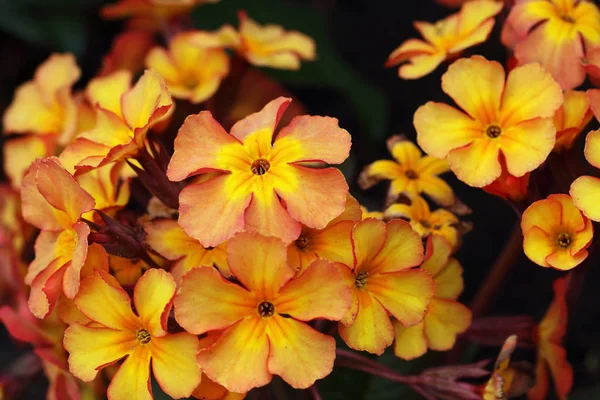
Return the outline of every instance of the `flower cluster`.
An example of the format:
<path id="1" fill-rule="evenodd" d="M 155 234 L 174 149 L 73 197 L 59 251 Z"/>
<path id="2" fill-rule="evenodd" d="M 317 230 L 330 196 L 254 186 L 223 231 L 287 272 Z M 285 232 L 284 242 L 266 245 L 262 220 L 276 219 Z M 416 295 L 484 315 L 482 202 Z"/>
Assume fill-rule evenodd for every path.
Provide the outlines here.
<path id="1" fill-rule="evenodd" d="M 268 101 L 252 99 L 238 108 L 244 81 L 254 66 L 293 70 L 316 58 L 315 42 L 305 34 L 270 24 L 262 25 L 239 11 L 239 28 L 227 24 L 215 31 L 193 30 L 185 16 L 204 0 L 123 0 L 102 8 L 104 18 L 129 18 L 126 31 L 117 37 L 100 70 L 80 91 L 72 88 L 82 74 L 72 54 L 53 54 L 38 67 L 32 80 L 20 85 L 3 116 L 6 183 L 0 197 L 0 289 L 0 319 L 14 339 L 32 345 L 31 359 L 42 366 L 49 381 L 48 398 L 153 399 L 152 378 L 172 398 L 239 399 L 271 382 L 275 375 L 294 389 L 307 389 L 319 399 L 315 383 L 339 367 L 352 368 L 390 379 L 432 399 L 502 399 L 527 393 L 531 400 L 547 398 L 550 370 L 557 395 L 563 399 L 572 387 L 573 372 L 561 343 L 567 329 L 567 296 L 577 288 L 569 274 L 554 280 L 555 298 L 539 325 L 526 317 L 518 334 L 507 339 L 489 381 L 483 363 L 437 367 L 407 378 L 372 360 L 388 350 L 403 360 L 412 360 L 432 351 L 459 351 L 466 340 L 500 346 L 513 331 L 498 328 L 500 319 L 485 319 L 477 295 L 470 309 L 459 300 L 465 285 L 459 250 L 471 226 L 464 218 L 471 212 L 441 175 L 453 172 L 461 182 L 503 198 L 518 214 L 524 254 L 537 265 L 567 273 L 590 258 L 595 222 L 600 222 L 600 182 L 575 154 L 578 138 L 592 120 L 600 120 L 600 89 L 578 88 L 588 76 L 593 84 L 600 80 L 600 8 L 586 0 L 442 1 L 461 10 L 435 23 L 415 22 L 423 40 L 409 39 L 392 52 L 385 66 L 399 66 L 400 79 L 421 79 L 448 61 L 440 88 L 455 103 L 427 102 L 414 112 L 415 143 L 402 135 L 391 136 L 386 143 L 393 160 L 374 160 L 358 174 L 358 186 L 365 191 L 383 181 L 390 183 L 379 211 L 368 212 L 350 193 L 346 177 L 337 167 L 350 156 L 352 138 L 336 118 L 311 115 L 268 77 Z M 501 41 L 513 55 L 506 65 L 477 55 L 460 58 L 463 53 L 491 37 L 497 17 L 502 26 Z M 510 359 L 518 341 L 537 348 L 535 377 Z M 585 160 L 600 169 L 600 129 L 586 134 Z M 160 136 L 168 127 L 177 132 L 174 138 Z M 176 109 L 191 110 L 179 121 Z M 0 398 L 7 381 L 0 373 Z M 507 274 L 491 271 L 490 280 Z"/>

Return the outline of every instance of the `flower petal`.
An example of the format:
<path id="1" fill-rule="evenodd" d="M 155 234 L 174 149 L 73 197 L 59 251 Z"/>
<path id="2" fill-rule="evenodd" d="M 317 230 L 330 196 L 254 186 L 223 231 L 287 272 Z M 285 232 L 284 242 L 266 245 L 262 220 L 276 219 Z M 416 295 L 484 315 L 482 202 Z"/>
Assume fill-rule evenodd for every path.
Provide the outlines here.
<path id="1" fill-rule="evenodd" d="M 317 169 L 296 165 L 292 165 L 285 169 L 290 173 L 280 177 L 284 179 L 292 179 L 298 185 L 279 185 L 274 188 L 285 203 L 289 214 L 292 218 L 309 227 L 320 229 L 324 228 L 330 221 L 337 217 L 343 212 L 348 192 L 348 187 L 344 176 L 338 169 L 332 168 Z"/>
<path id="2" fill-rule="evenodd" d="M 528 232 L 532 227 L 536 226 L 548 234 L 550 234 L 559 227 L 562 216 L 562 204 L 551 199 L 544 199 L 536 202 L 529 206 L 524 212 L 521 221 L 521 227 L 524 233 Z"/>
<path id="3" fill-rule="evenodd" d="M 419 357 L 425 354 L 428 346 L 424 331 L 425 326 L 423 322 L 413 326 L 405 327 L 398 321 L 393 322 L 395 336 L 394 353 L 400 358 L 404 360 L 411 360 Z"/>
<path id="4" fill-rule="evenodd" d="M 301 225 L 295 219 L 290 216 L 289 211 L 285 209 L 275 191 L 269 188 L 264 188 L 264 190 L 254 190 L 251 202 L 245 212 L 245 232 L 252 232 L 266 236 L 277 237 L 287 244 L 298 238 L 301 231 Z"/>
<path id="5" fill-rule="evenodd" d="M 371 218 L 359 222 L 355 225 L 352 231 L 352 242 L 355 260 L 354 261 L 354 269 L 359 270 L 364 266 L 368 268 L 368 263 L 374 258 L 375 258 L 386 242 L 387 235 L 386 224 L 382 221 Z"/>
<path id="6" fill-rule="evenodd" d="M 144 346 L 137 346 L 129 356 L 125 360 L 118 370 L 108 387 L 107 392 L 108 399 L 127 399 L 152 400 L 151 384 L 150 379 L 150 362 L 151 356 L 148 347 Z"/>
<path id="7" fill-rule="evenodd" d="M 112 277 L 98 270 L 95 274 L 81 281 L 80 290 L 73 300 L 82 313 L 92 320 L 106 327 L 114 329 L 136 331 L 141 326 L 138 318 L 133 312 L 131 308 L 129 295 L 120 287 L 114 286 L 116 282 L 108 281 Z"/>
<path id="8" fill-rule="evenodd" d="M 523 245 L 524 252 L 530 260 L 543 267 L 549 267 L 546 258 L 556 250 L 555 241 L 552 240 L 547 233 L 537 226 L 533 226 L 526 231 L 525 230 Z"/>
<path id="9" fill-rule="evenodd" d="M 68 328 L 65 332 L 63 343 L 66 350 L 70 354 L 68 359 L 70 372 L 83 381 L 90 382 L 95 378 L 99 370 L 108 365 L 114 363 L 133 351 L 139 345 L 134 332 L 127 332 L 115 330 L 107 328 L 91 327 L 85 326 L 75 323 Z"/>
<path id="10" fill-rule="evenodd" d="M 551 74 L 543 69 L 541 65 L 536 63 L 517 67 L 510 72 L 508 76 L 502 97 L 502 102 L 500 120 L 501 126 L 508 127 L 536 118 L 550 118 L 561 105 L 563 101 L 563 97 L 561 88 L 554 80 Z"/>
<path id="11" fill-rule="evenodd" d="M 92 107 L 97 105 L 106 110 L 110 111 L 122 119 L 121 100 L 122 95 L 130 89 L 132 76 L 131 72 L 126 70 L 119 70 L 108 75 L 92 79 L 87 86 L 85 93 Z"/>
<path id="12" fill-rule="evenodd" d="M 331 164 L 341 164 L 348 157 L 351 145 L 351 139 L 350 135 L 346 130 L 339 127 L 337 118 L 303 115 L 293 118 L 289 124 L 278 133 L 273 146 L 275 152 L 279 151 L 286 154 L 286 158 L 287 162 L 319 161 Z"/>
<path id="13" fill-rule="evenodd" d="M 430 348 L 434 350 L 443 351 L 451 349 L 454 345 L 457 335 L 466 331 L 471 323 L 471 311 L 465 306 L 455 301 L 435 298 L 431 302 L 425 320 L 425 333 L 427 337 Z"/>
<path id="14" fill-rule="evenodd" d="M 483 187 L 492 183 L 495 179 L 499 177 L 502 169 L 499 160 L 499 142 L 494 139 L 482 138 L 472 142 L 470 145 L 451 151 L 449 155 L 449 161 L 452 169 L 459 179 L 471 186 L 478 187 Z"/>
<path id="15" fill-rule="evenodd" d="M 271 373 L 279 375 L 295 389 L 305 389 L 309 387 L 318 379 L 324 378 L 332 371 L 336 345 L 334 339 L 315 330 L 306 324 L 290 318 L 284 318 L 277 315 L 269 319 L 267 326 L 267 334 L 269 338 L 270 350 L 268 361 L 268 368 Z"/>
<path id="16" fill-rule="evenodd" d="M 462 277 L 462 267 L 456 259 L 452 258 L 441 272 L 440 272 L 433 278 L 436 285 L 435 296 L 436 298 L 445 299 L 456 300 L 462 292 L 464 288 L 464 281 Z"/>
<path id="17" fill-rule="evenodd" d="M 600 221 L 600 205 L 597 200 L 600 195 L 600 179 L 592 176 L 581 176 L 574 181 L 571 185 L 570 194 L 576 207 L 582 211 L 584 215 L 594 221 Z"/>
<path id="18" fill-rule="evenodd" d="M 80 221 L 73 225 L 73 229 L 75 233 L 74 242 L 75 240 L 75 247 L 71 255 L 71 262 L 65 269 L 63 280 L 63 291 L 67 298 L 73 299 L 78 292 L 80 287 L 81 271 L 87 258 L 88 250 L 88 236 L 90 232 L 90 229 L 87 223 Z"/>
<path id="19" fill-rule="evenodd" d="M 52 155 L 54 152 L 53 146 L 43 137 L 36 135 L 29 135 L 5 141 L 3 150 L 4 162 L 4 170 L 7 176 L 10 180 L 11 185 L 16 188 L 20 188 L 25 174 L 36 159 Z"/>
<path id="20" fill-rule="evenodd" d="M 357 289 L 356 291 L 359 305 L 358 312 L 352 324 L 348 326 L 342 324 L 338 324 L 338 330 L 340 335 L 347 345 L 355 350 L 366 351 L 374 354 L 381 355 L 388 346 L 392 344 L 394 337 L 393 327 L 387 312 L 380 302 L 371 295 L 368 291 Z"/>
<path id="21" fill-rule="evenodd" d="M 410 59 L 409 62 L 401 66 L 398 71 L 399 77 L 403 79 L 418 79 L 434 71 L 446 58 L 446 54 L 438 51 L 437 53 L 431 54 L 418 55 Z"/>
<path id="22" fill-rule="evenodd" d="M 213 117 L 209 111 L 203 111 L 198 114 L 187 117 L 176 136 L 174 144 L 175 150 L 168 167 L 167 175 L 171 181 L 180 181 L 188 177 L 207 170 L 227 170 L 229 165 L 234 159 L 244 157 L 243 148 L 240 142 L 226 132 L 223 128 Z"/>
<path id="23" fill-rule="evenodd" d="M 444 270 L 448 263 L 452 254 L 452 246 L 449 241 L 442 236 L 438 235 L 433 235 L 428 238 L 426 250 L 425 259 L 421 267 L 423 269 L 430 273 L 435 279 L 440 272 Z"/>
<path id="24" fill-rule="evenodd" d="M 586 160 L 592 165 L 597 168 L 600 168 L 600 130 L 595 130 L 597 131 L 592 131 L 587 134 L 586 138 L 585 151 L 584 150 Z"/>
<path id="25" fill-rule="evenodd" d="M 236 138 L 241 141 L 244 141 L 247 136 L 256 132 L 263 130 L 270 132 L 271 137 L 280 119 L 292 100 L 289 98 L 279 97 L 271 101 L 263 107 L 261 111 L 252 114 L 239 121 L 232 126 L 230 133 Z"/>
<path id="26" fill-rule="evenodd" d="M 257 304 L 247 291 L 239 286 L 226 280 L 213 268 L 195 267 L 183 277 L 180 289 L 174 301 L 176 318 L 180 325 L 190 333 L 202 334 L 208 331 L 226 328 L 249 315 L 255 315 Z"/>
<path id="27" fill-rule="evenodd" d="M 420 237 L 410 226 L 407 222 L 400 220 L 393 220 L 386 224 L 386 239 L 384 245 L 376 255 L 369 263 L 368 268 L 363 268 L 364 272 L 375 273 L 386 273 L 399 271 L 419 265 L 424 258 L 422 241 Z"/>
<path id="28" fill-rule="evenodd" d="M 145 329 L 149 331 L 152 336 L 163 336 L 167 334 L 166 327 L 166 320 L 171 307 L 171 302 L 176 290 L 176 283 L 172 276 L 166 271 L 159 269 L 151 269 L 146 272 L 140 277 L 135 286 L 133 299 L 136 310 Z"/>
<path id="29" fill-rule="evenodd" d="M 197 356 L 198 364 L 210 379 L 222 385 L 231 391 L 239 393 L 246 392 L 253 388 L 265 385 L 271 381 L 272 376 L 267 367 L 267 362 L 269 355 L 269 343 L 266 332 L 267 322 L 266 318 L 250 317 L 239 322 L 226 330 L 214 345 L 199 352 Z"/>
<path id="30" fill-rule="evenodd" d="M 499 146 L 505 157 L 507 169 L 510 174 L 516 177 L 520 177 L 536 168 L 544 162 L 552 150 L 554 146 L 556 138 L 556 133 L 554 125 L 551 119 L 547 118 L 535 119 L 519 123 L 503 131 L 499 138 L 500 142 Z"/>
<path id="31" fill-rule="evenodd" d="M 171 97 L 162 77 L 157 73 L 147 69 L 142 76 L 131 90 L 125 93 L 122 97 L 121 101 L 124 119 L 133 130 L 145 127 L 156 121 L 165 115 L 172 106 L 172 102 Z"/>
<path id="32" fill-rule="evenodd" d="M 414 116 L 414 125 L 417 132 L 417 140 L 419 145 L 426 153 L 437 158 L 445 158 L 450 151 L 467 145 L 482 135 L 483 126 L 462 112 L 446 104 L 440 103 L 429 102 L 418 108 Z"/>
<path id="33" fill-rule="evenodd" d="M 586 259 L 588 255 L 588 251 L 584 250 L 580 251 L 575 254 L 571 254 L 571 252 L 566 249 L 562 250 L 555 251 L 551 254 L 547 256 L 545 260 L 549 266 L 559 270 L 569 270 L 574 268 L 580 264 Z"/>
<path id="34" fill-rule="evenodd" d="M 345 283 L 338 268 L 347 268 L 342 265 L 338 266 L 321 259 L 317 259 L 298 277 L 288 282 L 282 289 L 273 303 L 278 314 L 287 314 L 302 321 L 308 321 L 318 318 L 333 320 L 341 320 L 348 311 L 352 301 L 352 291 Z"/>
<path id="35" fill-rule="evenodd" d="M 287 263 L 287 252 L 284 243 L 273 237 L 267 237 L 251 233 L 239 233 L 228 242 L 228 260 L 231 270 L 243 285 L 255 295 L 258 300 L 270 300 L 274 299 L 281 287 L 293 277 L 295 272 Z M 252 251 L 248 251 L 250 247 Z"/>
<path id="36" fill-rule="evenodd" d="M 428 305 L 435 292 L 435 284 L 429 273 L 420 269 L 414 269 L 384 274 L 377 274 L 368 278 L 366 285 L 367 289 L 383 306 L 389 312 L 405 326 L 410 326 L 419 323 L 423 318 L 427 310 Z"/>
<path id="37" fill-rule="evenodd" d="M 217 246 L 238 232 L 244 229 L 244 212 L 250 203 L 251 199 L 250 193 L 237 193 L 233 195 L 227 192 L 226 188 L 231 182 L 235 183 L 234 173 L 215 177 L 199 184 L 190 184 L 182 190 L 179 197 L 180 204 L 179 211 L 179 224 L 188 235 L 198 240 L 204 247 Z M 198 203 L 197 199 L 203 199 L 202 204 Z M 216 219 L 215 216 L 223 216 Z"/>
<path id="38" fill-rule="evenodd" d="M 182 398 L 189 397 L 196 387 L 200 384 L 201 376 L 201 371 L 196 362 L 196 356 L 198 349 L 198 341 L 197 337 L 185 332 L 174 334 L 170 334 L 163 337 L 153 338 L 149 344 L 152 361 L 152 368 L 155 378 L 162 389 L 169 395 L 174 398 Z"/>
<path id="39" fill-rule="evenodd" d="M 473 56 L 467 59 L 460 59 L 452 64 L 442 78 L 442 89 L 464 110 L 473 118 L 483 124 L 488 124 L 496 121 L 505 81 L 505 74 L 502 65 L 494 61 L 489 61 L 480 56 Z"/>

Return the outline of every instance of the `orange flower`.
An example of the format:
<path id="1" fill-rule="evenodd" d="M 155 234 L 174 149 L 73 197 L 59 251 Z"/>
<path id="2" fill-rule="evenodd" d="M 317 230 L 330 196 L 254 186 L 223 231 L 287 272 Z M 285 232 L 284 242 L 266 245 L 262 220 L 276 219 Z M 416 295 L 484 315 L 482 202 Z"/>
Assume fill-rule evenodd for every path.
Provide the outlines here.
<path id="1" fill-rule="evenodd" d="M 490 400 L 507 399 L 510 390 L 515 377 L 515 371 L 509 367 L 510 362 L 510 358 L 516 347 L 517 341 L 517 335 L 509 336 L 504 343 L 494 366 L 494 370 L 491 377 L 482 389 L 482 400 Z"/>
<path id="2" fill-rule="evenodd" d="M 582 0 L 520 0 L 512 9 L 505 23 L 502 34 L 502 40 L 505 45 L 514 49 L 515 56 L 520 64 L 539 62 L 546 70 L 550 72 L 563 89 L 572 89 L 582 84 L 585 78 L 585 69 L 580 60 L 585 57 L 584 42 L 586 47 L 591 48 L 600 45 L 600 10 L 592 1 Z"/>
<path id="3" fill-rule="evenodd" d="M 193 268 L 201 266 L 215 267 L 221 274 L 227 278 L 231 277 L 232 274 L 227 263 L 226 254 L 227 246 L 225 242 L 213 248 L 205 248 L 196 240 L 186 235 L 176 221 L 169 219 L 155 219 L 144 224 L 144 229 L 146 233 L 145 242 L 156 252 L 169 260 L 176 261 L 172 266 L 170 271 L 179 285 L 183 276 Z"/>
<path id="4" fill-rule="evenodd" d="M 306 388 L 331 372 L 335 355 L 335 340 L 315 330 L 303 322 L 319 318 L 338 320 L 347 312 L 351 302 L 351 295 L 337 267 L 323 260 L 317 260 L 309 266 L 303 274 L 294 279 L 295 270 L 288 265 L 285 244 L 278 239 L 250 233 L 240 233 L 228 242 L 228 261 L 232 273 L 243 286 L 225 280 L 216 270 L 209 268 L 194 268 L 183 277 L 180 290 L 175 299 L 175 315 L 177 320 L 186 331 L 196 334 L 225 329 L 214 345 L 200 350 L 197 359 L 198 363 L 209 378 L 233 392 L 242 393 L 270 382 L 273 374 L 279 375 L 294 388 Z"/>
<path id="5" fill-rule="evenodd" d="M 394 351 L 397 356 L 403 359 L 408 360 L 419 357 L 426 353 L 428 348 L 433 350 L 442 351 L 451 349 L 454 345 L 457 335 L 466 331 L 471 322 L 471 312 L 468 308 L 457 301 L 457 299 L 463 290 L 462 268 L 456 259 L 451 258 L 453 247 L 444 237 L 435 235 L 429 238 L 427 245 L 427 259 L 420 267 L 431 274 L 435 283 L 435 294 L 428 306 L 427 312 L 423 321 L 416 325 L 405 327 L 400 321 L 394 321 L 395 341 Z"/>
<path id="6" fill-rule="evenodd" d="M 522 217 L 521 226 L 524 237 L 523 247 L 526 255 L 535 263 L 543 267 L 551 267 L 562 270 L 566 270 L 574 268 L 587 258 L 588 254 L 587 248 L 591 243 L 593 236 L 593 229 L 591 221 L 582 214 L 575 206 L 570 196 L 563 194 L 553 194 L 546 199 L 535 202 L 525 210 Z"/>
<path id="7" fill-rule="evenodd" d="M 134 289 L 133 302 L 138 315 L 131 310 L 129 297 L 112 276 L 100 271 L 82 282 L 81 289 L 74 301 L 81 312 L 97 324 L 93 327 L 74 323 L 65 332 L 64 347 L 70 353 L 69 360 L 70 371 L 81 380 L 88 382 L 93 380 L 100 369 L 125 358 L 108 387 L 108 399 L 152 399 L 150 388 L 150 363 L 157 382 L 166 393 L 175 398 L 188 397 L 200 382 L 201 372 L 195 360 L 199 339 L 186 332 L 171 334 L 167 333 L 166 320 L 176 288 L 175 280 L 166 271 L 155 269 L 146 272 L 139 280 Z"/>
<path id="8" fill-rule="evenodd" d="M 86 92 L 88 99 L 97 108 L 97 123 L 92 130 L 81 133 L 75 142 L 68 146 L 63 153 L 65 157 L 80 160 L 76 166 L 78 173 L 114 162 L 135 156 L 146 144 L 146 136 L 149 128 L 164 118 L 172 106 L 172 100 L 162 78 L 155 72 L 146 70 L 133 88 L 130 87 L 131 75 L 129 71 L 121 70 L 110 75 L 93 79 L 88 85 Z"/>
<path id="9" fill-rule="evenodd" d="M 17 89 L 13 101 L 7 109 L 3 117 L 3 125 L 5 132 L 22 134 L 29 133 L 40 135 L 56 135 L 61 144 L 67 144 L 75 131 L 77 120 L 76 104 L 71 92 L 72 85 L 80 78 L 80 70 L 77 65 L 74 56 L 70 54 L 53 54 L 43 63 L 37 69 L 33 80 L 23 84 Z"/>
<path id="10" fill-rule="evenodd" d="M 306 35 L 296 31 L 286 31 L 279 25 L 268 24 L 262 26 L 247 16 L 245 12 L 239 12 L 239 32 L 229 25 L 225 25 L 215 32 L 203 32 L 195 36 L 194 40 L 196 44 L 202 47 L 219 46 L 233 48 L 252 65 L 264 67 L 293 70 L 300 69 L 302 59 L 311 61 L 316 58 L 314 40 Z"/>
<path id="11" fill-rule="evenodd" d="M 440 235 L 446 238 L 450 242 L 453 247 L 456 247 L 459 241 L 459 236 L 457 228 L 459 220 L 454 214 L 444 209 L 438 209 L 432 212 L 427 202 L 422 198 L 418 196 L 410 200 L 412 204 L 394 204 L 385 210 L 384 217 L 389 219 L 394 218 L 400 218 L 408 220 L 411 226 L 422 238 L 426 238 L 432 235 Z"/>
<path id="12" fill-rule="evenodd" d="M 426 22 L 414 22 L 414 26 L 421 34 L 425 40 L 409 39 L 391 53 L 385 65 L 387 68 L 403 63 L 398 72 L 400 77 L 404 79 L 418 79 L 434 71 L 443 61 L 453 59 L 466 49 L 486 41 L 494 26 L 494 18 L 502 9 L 502 3 L 485 0 L 466 2 L 459 12 L 452 15 L 433 24 Z"/>
<path id="13" fill-rule="evenodd" d="M 153 35 L 149 32 L 141 30 L 130 30 L 117 35 L 114 40 L 110 51 L 103 59 L 102 68 L 98 75 L 102 76 L 111 74 L 119 70 L 129 70 L 133 75 L 144 69 L 144 59 L 154 44 Z"/>
<path id="14" fill-rule="evenodd" d="M 174 37 L 169 43 L 168 51 L 160 47 L 155 47 L 151 50 L 146 58 L 146 66 L 161 74 L 174 98 L 187 99 L 193 103 L 200 103 L 212 97 L 218 89 L 222 79 L 226 77 L 229 71 L 229 58 L 222 48 L 214 47 L 201 47 L 194 43 L 195 32 L 185 32 Z"/>
<path id="15" fill-rule="evenodd" d="M 424 193 L 442 205 L 449 206 L 454 202 L 454 195 L 450 186 L 437 176 L 443 173 L 448 172 L 450 168 L 447 161 L 429 156 L 422 156 L 421 152 L 415 144 L 398 136 L 393 136 L 387 140 L 388 149 L 396 161 L 380 160 L 366 166 L 359 176 L 359 185 L 364 191 L 382 180 L 391 180 L 387 198 L 387 204 L 394 202 L 402 193 L 410 197 Z"/>
<path id="16" fill-rule="evenodd" d="M 556 130 L 556 141 L 554 151 L 561 151 L 570 149 L 581 132 L 591 120 L 593 116 L 592 110 L 590 109 L 588 99 L 586 93 L 582 91 L 577 91 L 569 90 L 564 93 L 564 101 L 562 105 L 556 112 L 554 116 L 554 123 Z"/>
<path id="17" fill-rule="evenodd" d="M 339 216 L 331 221 L 325 228 L 321 229 L 309 228 L 303 225 L 300 237 L 288 245 L 287 251 L 289 264 L 298 271 L 300 275 L 312 262 L 318 258 L 324 259 L 330 261 L 337 261 L 340 254 L 351 252 L 351 233 L 354 223 L 361 220 L 362 212 L 358 202 L 352 197 L 348 195 L 344 212 Z"/>
<path id="18" fill-rule="evenodd" d="M 600 179 L 592 176 L 581 176 L 574 181 L 571 186 L 570 191 L 575 206 L 583 212 L 585 216 L 594 221 L 600 221 L 600 208 L 598 205 L 598 196 L 600 196 Z M 588 132 L 586 139 L 585 150 L 585 159 L 594 167 L 600 168 L 600 130 Z M 600 119 L 600 89 L 595 89 L 587 91 L 590 106 L 594 113 L 597 119 Z"/>
<path id="19" fill-rule="evenodd" d="M 72 299 L 79 291 L 80 271 L 84 264 L 88 250 L 87 237 L 90 231 L 88 225 L 80 220 L 81 215 L 94 207 L 94 199 L 82 189 L 72 176 L 61 165 L 57 158 L 37 159 L 23 180 L 21 192 L 23 217 L 28 222 L 42 230 L 35 243 L 35 258 L 29 267 L 25 280 L 31 287 L 29 305 L 32 312 L 38 318 L 44 318 L 53 307 L 59 295 L 63 293 Z"/>
<path id="20" fill-rule="evenodd" d="M 504 155 L 508 172 L 515 177 L 520 177 L 538 167 L 553 149 L 556 138 L 556 132 L 551 118 L 563 101 L 561 89 L 548 73 L 535 63 L 515 68 L 506 77 L 501 64 L 476 56 L 467 59 L 462 59 L 452 64 L 442 78 L 442 88 L 465 112 L 460 111 L 443 103 L 430 102 L 419 108 L 415 114 L 414 121 L 419 145 L 429 154 L 438 158 L 448 157 L 452 171 L 463 181 L 471 186 L 482 187 L 492 183 L 502 172 L 499 155 Z"/>
<path id="21" fill-rule="evenodd" d="M 548 370 L 552 376 L 556 393 L 560 399 L 565 399 L 572 386 L 573 378 L 573 370 L 567 359 L 567 355 L 562 343 L 566 329 L 568 317 L 567 313 L 566 296 L 568 284 L 568 276 L 555 280 L 553 285 L 554 293 L 554 298 L 543 319 L 538 326 L 536 334 L 537 346 L 536 384 L 528 393 L 528 399 L 533 400 L 541 400 L 546 399 L 549 385 Z"/>
<path id="22" fill-rule="evenodd" d="M 344 270 L 345 280 L 352 289 L 353 295 L 352 307 L 337 327 L 342 338 L 351 348 L 381 355 L 387 347 L 393 343 L 394 331 L 390 318 L 390 314 L 406 327 L 421 323 L 435 289 L 435 285 L 430 275 L 423 270 L 411 267 L 419 265 L 423 259 L 423 247 L 419 237 L 406 222 L 398 220 L 386 223 L 372 218 L 356 223 L 352 232 L 352 253 L 342 254 L 339 260 L 348 266 Z"/>
<path id="23" fill-rule="evenodd" d="M 275 136 L 274 131 L 278 122 L 291 100 L 282 97 L 268 103 L 260 112 L 251 115 L 236 123 L 228 134 L 209 112 L 205 111 L 187 118 L 175 139 L 175 151 L 166 174 L 173 181 L 180 181 L 203 172 L 218 171 L 220 175 L 197 184 L 189 184 L 180 193 L 179 222 L 185 232 L 206 247 L 215 247 L 238 232 L 244 230 L 277 237 L 288 243 L 300 237 L 302 223 L 311 228 L 322 229 L 343 211 L 348 188 L 343 175 L 335 168 L 313 168 L 301 163 L 317 161 L 338 165 L 347 158 L 351 143 L 350 136 L 346 130 L 339 128 L 337 119 L 317 116 L 298 116 Z"/>

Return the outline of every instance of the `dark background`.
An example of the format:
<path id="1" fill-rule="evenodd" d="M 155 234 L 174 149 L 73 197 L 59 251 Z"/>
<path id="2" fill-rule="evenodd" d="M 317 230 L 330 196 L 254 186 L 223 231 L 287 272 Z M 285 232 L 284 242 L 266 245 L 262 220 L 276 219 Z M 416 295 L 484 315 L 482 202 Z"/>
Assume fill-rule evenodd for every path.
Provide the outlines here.
<path id="1" fill-rule="evenodd" d="M 428 0 L 401 1 L 397 0 L 289 0 L 222 0 L 221 4 L 198 7 L 192 16 L 197 29 L 215 29 L 226 22 L 236 25 L 236 11 L 244 8 L 251 17 L 262 23 L 270 22 L 307 33 L 317 41 L 318 61 L 305 64 L 299 72 L 265 71 L 282 82 L 311 113 L 336 117 L 353 136 L 352 157 L 343 167 L 354 195 L 371 209 L 381 209 L 385 191 L 384 183 L 364 193 L 356 185 L 356 178 L 363 165 L 388 156 L 384 139 L 393 134 L 404 134 L 414 140 L 415 134 L 412 122 L 414 111 L 428 100 L 448 100 L 440 89 L 440 78 L 447 66 L 442 66 L 432 74 L 414 82 L 398 79 L 396 68 L 386 69 L 382 66 L 390 52 L 406 39 L 417 36 L 411 22 L 415 20 L 434 21 L 453 12 Z M 102 57 L 109 51 L 113 37 L 123 29 L 123 22 L 100 20 L 98 11 L 103 2 L 99 0 L 0 0 L 0 113 L 10 103 L 15 88 L 32 77 L 35 68 L 53 52 L 68 51 L 74 52 L 83 75 L 76 88 L 82 88 L 100 68 Z M 469 304 L 506 242 L 518 220 L 512 209 L 501 200 L 460 182 L 450 173 L 446 177 L 459 196 L 474 212 L 465 219 L 474 224 L 457 255 L 464 268 L 465 290 L 461 300 Z M 600 361 L 600 296 L 597 292 L 600 273 L 594 264 L 587 275 L 577 312 L 569 316 L 571 328 L 567 337 L 568 358 L 576 371 L 572 399 L 600 399 Z M 552 298 L 551 281 L 561 274 L 532 265 L 522 253 L 517 260 L 507 282 L 494 299 L 489 315 L 530 315 L 540 320 Z M 410 390 L 397 384 L 346 370 L 339 370 L 317 385 L 326 399 L 351 398 L 387 399 L 413 398 Z M 418 373 L 425 367 L 444 364 L 444 355 L 431 353 L 416 361 L 408 363 L 397 359 L 388 351 L 381 360 L 403 373 Z M 497 26 L 488 42 L 470 51 L 504 63 L 508 55 L 499 42 L 499 29 Z M 22 348 L 16 347 L 0 326 L 0 369 L 6 368 Z M 494 357 L 498 349 L 468 346 L 461 361 L 467 362 Z M 43 397 L 43 381 L 39 380 L 27 398 Z M 513 358 L 535 361 L 532 351 L 518 351 Z"/>

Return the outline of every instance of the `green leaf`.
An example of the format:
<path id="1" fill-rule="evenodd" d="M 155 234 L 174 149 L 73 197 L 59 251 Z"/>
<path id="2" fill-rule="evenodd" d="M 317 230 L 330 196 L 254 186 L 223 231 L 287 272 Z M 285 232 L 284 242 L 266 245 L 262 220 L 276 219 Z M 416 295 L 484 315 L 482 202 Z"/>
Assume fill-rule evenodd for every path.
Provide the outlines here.
<path id="1" fill-rule="evenodd" d="M 254 0 L 250 2 L 243 0 L 229 0 L 225 2 L 199 7 L 193 14 L 194 23 L 198 29 L 213 30 L 226 23 L 238 26 L 237 10 L 245 10 L 249 16 L 262 24 L 269 23 L 282 25 L 286 30 L 298 30 L 315 39 L 317 51 L 317 60 L 312 62 L 304 62 L 299 71 L 286 71 L 265 69 L 272 77 L 290 84 L 308 87 L 327 87 L 339 91 L 349 100 L 360 121 L 372 140 L 370 142 L 383 140 L 388 135 L 387 130 L 388 106 L 382 91 L 370 84 L 345 62 L 337 50 L 328 29 L 330 23 L 326 15 L 304 4 L 270 0 Z"/>

